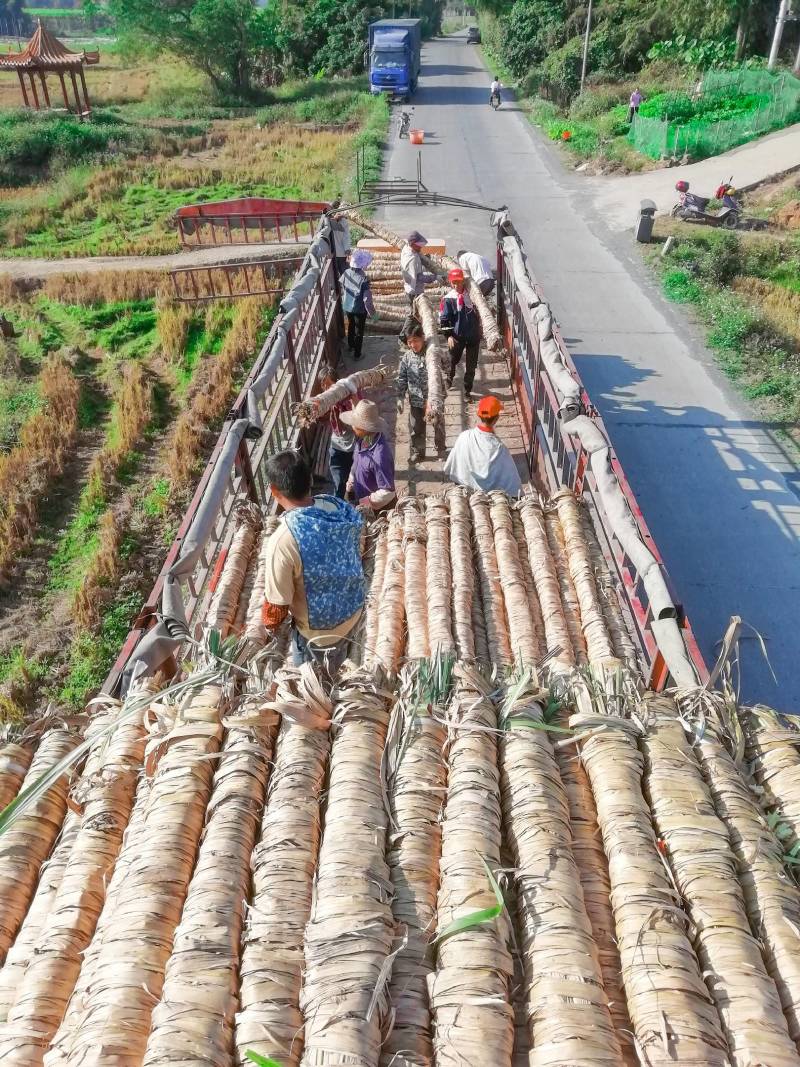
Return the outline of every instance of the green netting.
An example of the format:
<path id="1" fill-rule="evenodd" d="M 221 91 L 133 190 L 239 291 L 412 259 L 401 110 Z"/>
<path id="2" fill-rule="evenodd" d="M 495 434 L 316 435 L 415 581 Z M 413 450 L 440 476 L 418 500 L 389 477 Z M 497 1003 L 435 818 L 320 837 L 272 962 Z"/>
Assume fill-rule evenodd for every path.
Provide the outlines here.
<path id="1" fill-rule="evenodd" d="M 735 97 L 752 96 L 753 110 L 729 118 L 702 116 L 679 122 L 636 115 L 627 139 L 637 150 L 655 159 L 687 157 L 697 159 L 718 154 L 770 131 L 783 127 L 800 118 L 800 81 L 787 73 L 775 74 L 765 70 L 748 70 L 726 71 L 709 71 L 702 81 L 702 100 L 723 104 Z M 687 94 L 675 94 L 675 111 L 684 110 L 690 99 Z"/>

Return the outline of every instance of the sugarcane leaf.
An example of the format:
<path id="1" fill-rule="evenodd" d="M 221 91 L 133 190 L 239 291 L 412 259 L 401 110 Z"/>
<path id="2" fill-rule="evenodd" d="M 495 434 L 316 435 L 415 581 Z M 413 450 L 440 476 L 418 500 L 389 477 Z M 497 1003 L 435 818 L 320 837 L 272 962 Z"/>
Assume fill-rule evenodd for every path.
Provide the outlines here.
<path id="1" fill-rule="evenodd" d="M 767 814 L 767 819 L 768 825 L 770 829 L 774 830 L 780 821 L 780 814 L 774 811 Z"/>
<path id="2" fill-rule="evenodd" d="M 573 735 L 575 731 L 573 729 L 542 721 L 513 716 L 508 719 L 506 723 L 506 729 L 524 728 L 569 735 Z"/>
<path id="3" fill-rule="evenodd" d="M 495 906 L 490 908 L 480 909 L 458 918 L 451 923 L 432 940 L 439 943 L 456 934 L 494 920 L 502 913 L 504 906 L 504 900 L 501 888 L 483 857 L 479 857 L 485 870 L 497 902 Z"/>
<path id="4" fill-rule="evenodd" d="M 260 1067 L 282 1067 L 282 1065 L 277 1061 L 271 1058 L 263 1056 L 252 1050 L 246 1050 L 246 1057 Z"/>
<path id="5" fill-rule="evenodd" d="M 800 852 L 800 839 L 795 844 L 789 851 L 787 854 L 787 858 L 793 859 L 797 857 Z"/>
<path id="6" fill-rule="evenodd" d="M 793 835 L 793 831 L 791 827 L 786 824 L 781 824 L 776 828 L 775 833 L 779 840 L 785 840 Z"/>
<path id="7" fill-rule="evenodd" d="M 220 650 L 220 640 L 221 636 L 219 631 L 213 628 L 208 631 L 208 648 L 212 655 L 217 655 Z"/>

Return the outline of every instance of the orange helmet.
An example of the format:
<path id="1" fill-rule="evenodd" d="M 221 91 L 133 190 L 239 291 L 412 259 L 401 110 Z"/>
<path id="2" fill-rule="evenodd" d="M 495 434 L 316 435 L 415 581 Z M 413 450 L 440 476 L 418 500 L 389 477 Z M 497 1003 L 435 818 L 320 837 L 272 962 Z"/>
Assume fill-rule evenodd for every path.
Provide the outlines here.
<path id="1" fill-rule="evenodd" d="M 452 268 L 448 274 L 448 279 L 451 283 L 462 282 L 466 279 L 463 270 L 459 268 Z"/>
<path id="2" fill-rule="evenodd" d="M 483 417 L 491 419 L 497 416 L 502 412 L 503 408 L 502 404 L 498 398 L 493 395 L 487 395 L 480 400 L 477 406 L 477 413 L 479 417 Z"/>

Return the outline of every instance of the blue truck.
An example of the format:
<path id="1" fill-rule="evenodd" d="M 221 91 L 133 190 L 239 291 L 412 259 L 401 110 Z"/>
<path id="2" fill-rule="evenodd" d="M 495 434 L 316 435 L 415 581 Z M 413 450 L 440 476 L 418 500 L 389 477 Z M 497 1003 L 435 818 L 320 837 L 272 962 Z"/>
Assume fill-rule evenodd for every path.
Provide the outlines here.
<path id="1" fill-rule="evenodd" d="M 416 89 L 421 61 L 422 24 L 420 19 L 381 19 L 369 25 L 369 69 L 370 91 L 374 94 L 384 93 L 407 100 Z"/>

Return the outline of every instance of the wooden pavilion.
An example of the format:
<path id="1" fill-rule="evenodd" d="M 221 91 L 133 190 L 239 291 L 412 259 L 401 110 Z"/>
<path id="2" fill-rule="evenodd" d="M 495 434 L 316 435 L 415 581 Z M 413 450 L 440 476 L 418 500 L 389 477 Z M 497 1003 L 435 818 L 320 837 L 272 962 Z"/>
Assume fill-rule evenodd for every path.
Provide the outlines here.
<path id="1" fill-rule="evenodd" d="M 40 19 L 36 30 L 24 49 L 18 53 L 0 54 L 0 70 L 16 70 L 19 80 L 25 106 L 37 109 L 53 107 L 48 89 L 47 74 L 56 74 L 60 80 L 64 104 L 67 110 L 85 118 L 92 112 L 84 72 L 84 66 L 98 64 L 99 52 L 73 52 L 47 30 Z M 67 78 L 71 81 L 72 103 Z M 42 94 L 40 98 L 37 80 Z"/>

